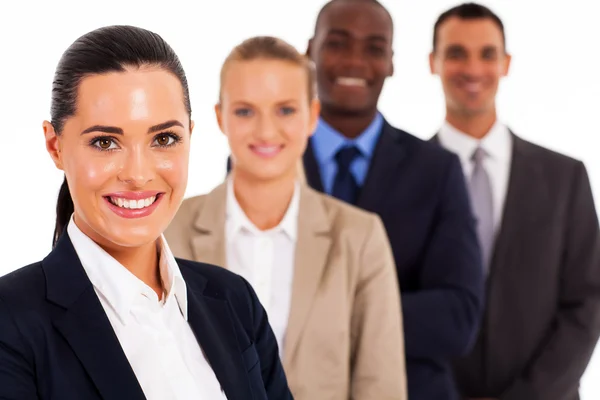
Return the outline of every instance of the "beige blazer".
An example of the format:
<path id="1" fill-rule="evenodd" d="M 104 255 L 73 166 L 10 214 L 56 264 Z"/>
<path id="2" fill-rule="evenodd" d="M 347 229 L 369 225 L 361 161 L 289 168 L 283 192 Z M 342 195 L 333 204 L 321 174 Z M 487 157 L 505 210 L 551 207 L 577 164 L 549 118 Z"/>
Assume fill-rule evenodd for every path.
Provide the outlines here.
<path id="1" fill-rule="evenodd" d="M 407 396 L 403 332 L 399 288 L 392 253 L 383 225 L 377 216 L 316 192 L 303 184 L 301 188 L 291 307 L 282 360 L 291 391 L 296 400 L 406 400 Z M 226 184 L 222 184 L 208 194 L 185 200 L 165 234 L 170 247 L 177 257 L 226 266 L 225 229 L 226 207 Z"/>

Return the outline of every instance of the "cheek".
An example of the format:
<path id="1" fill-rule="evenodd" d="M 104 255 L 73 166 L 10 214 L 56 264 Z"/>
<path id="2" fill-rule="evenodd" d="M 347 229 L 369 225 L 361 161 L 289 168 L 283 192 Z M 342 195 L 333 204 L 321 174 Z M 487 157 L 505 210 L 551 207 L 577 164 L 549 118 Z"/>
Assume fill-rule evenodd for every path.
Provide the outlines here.
<path id="1" fill-rule="evenodd" d="M 491 67 L 488 75 L 492 81 L 496 83 L 502 78 L 503 74 L 503 69 L 501 65 L 499 65 L 492 68 Z"/>
<path id="2" fill-rule="evenodd" d="M 156 170 L 161 178 L 169 187 L 173 192 L 180 193 L 184 193 L 187 185 L 188 171 L 188 164 L 189 154 L 184 152 L 163 157 L 157 160 Z"/>
<path id="3" fill-rule="evenodd" d="M 226 134 L 230 149 L 234 154 L 247 146 L 248 142 L 250 142 L 253 135 L 257 127 L 257 118 L 230 118 L 224 125 L 224 130 Z"/>
<path id="4" fill-rule="evenodd" d="M 95 154 L 90 155 L 89 152 L 82 152 L 78 154 L 69 154 L 69 157 L 64 158 L 69 160 L 64 164 L 65 172 L 71 185 L 77 186 L 70 189 L 77 192 L 77 187 L 84 188 L 87 190 L 93 190 L 102 188 L 111 178 L 116 177 L 119 169 L 120 161 L 119 157 L 113 156 L 109 156 L 102 154 L 95 155 Z"/>
<path id="5" fill-rule="evenodd" d="M 309 121 L 308 114 L 293 118 L 291 118 L 284 121 L 283 126 L 283 131 L 289 144 L 291 144 L 295 148 L 302 148 L 305 146 L 308 139 Z"/>
<path id="6" fill-rule="evenodd" d="M 460 68 L 447 68 L 443 69 L 440 75 L 442 80 L 444 84 L 453 83 L 459 79 L 461 75 L 461 73 Z"/>

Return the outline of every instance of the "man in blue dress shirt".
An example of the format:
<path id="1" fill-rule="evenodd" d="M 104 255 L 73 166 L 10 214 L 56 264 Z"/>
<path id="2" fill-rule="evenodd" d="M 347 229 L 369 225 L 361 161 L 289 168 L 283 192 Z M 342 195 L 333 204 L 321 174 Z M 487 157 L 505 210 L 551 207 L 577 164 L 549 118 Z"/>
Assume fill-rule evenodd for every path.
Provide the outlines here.
<path id="1" fill-rule="evenodd" d="M 461 165 L 457 156 L 433 143 L 426 142 L 391 126 L 378 110 L 377 104 L 385 79 L 393 74 L 392 49 L 393 25 L 391 16 L 381 4 L 373 0 L 333 0 L 325 5 L 317 19 L 314 37 L 309 41 L 308 54 L 315 63 L 318 83 L 318 94 L 322 104 L 321 119 L 304 156 L 304 165 L 308 183 L 314 188 L 376 213 L 382 218 L 392 245 L 401 288 L 406 347 L 409 399 L 414 400 L 458 400 L 449 361 L 469 352 L 477 333 L 482 307 L 483 285 L 482 258 Z"/>

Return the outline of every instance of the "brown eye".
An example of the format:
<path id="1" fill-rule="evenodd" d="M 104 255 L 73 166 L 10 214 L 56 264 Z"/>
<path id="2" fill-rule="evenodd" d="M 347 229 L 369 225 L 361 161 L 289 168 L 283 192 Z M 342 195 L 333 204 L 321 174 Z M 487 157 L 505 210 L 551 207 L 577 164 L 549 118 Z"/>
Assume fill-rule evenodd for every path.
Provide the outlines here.
<path id="1" fill-rule="evenodd" d="M 157 144 L 161 146 L 165 146 L 169 144 L 169 137 L 165 135 L 157 137 Z"/>
<path id="2" fill-rule="evenodd" d="M 102 151 L 108 151 L 117 149 L 118 147 L 114 139 L 110 137 L 99 137 L 92 139 L 90 143 L 95 149 Z"/>
<path id="3" fill-rule="evenodd" d="M 173 133 L 162 133 L 164 134 L 160 134 L 155 137 L 154 142 L 155 146 L 162 147 L 169 147 L 175 144 L 180 141 L 180 137 L 177 135 Z"/>
<path id="4" fill-rule="evenodd" d="M 98 142 L 98 146 L 104 150 L 109 149 L 112 143 L 113 142 L 109 139 L 100 139 Z"/>

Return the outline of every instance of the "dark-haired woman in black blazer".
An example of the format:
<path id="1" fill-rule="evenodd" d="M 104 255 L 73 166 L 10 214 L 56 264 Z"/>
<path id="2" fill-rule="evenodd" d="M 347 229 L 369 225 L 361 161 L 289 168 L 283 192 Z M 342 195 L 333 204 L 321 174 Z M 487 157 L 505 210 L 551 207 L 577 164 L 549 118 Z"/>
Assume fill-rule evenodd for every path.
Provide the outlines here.
<path id="1" fill-rule="evenodd" d="M 193 127 L 186 77 L 176 54 L 157 34 L 130 26 L 112 26 L 93 31 L 76 40 L 62 56 L 53 82 L 51 120 L 43 124 L 47 149 L 57 167 L 66 173 L 59 195 L 53 251 L 43 260 L 0 278 L 0 398 L 13 400 L 34 399 L 227 399 L 231 400 L 292 399 L 280 362 L 276 341 L 260 302 L 246 281 L 222 268 L 174 258 L 162 234 L 182 202 L 187 182 L 190 135 Z"/>

